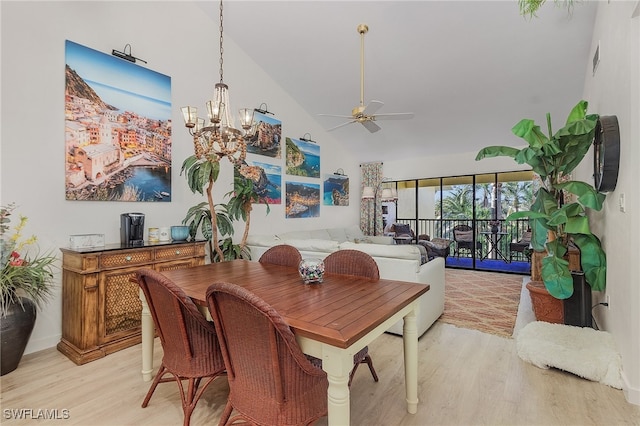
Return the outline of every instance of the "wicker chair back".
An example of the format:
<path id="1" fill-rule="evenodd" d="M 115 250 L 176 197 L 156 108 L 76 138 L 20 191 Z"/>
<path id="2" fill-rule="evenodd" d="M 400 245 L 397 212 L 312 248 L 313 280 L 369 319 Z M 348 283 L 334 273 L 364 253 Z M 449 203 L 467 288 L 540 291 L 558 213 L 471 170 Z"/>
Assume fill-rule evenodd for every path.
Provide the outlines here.
<path id="1" fill-rule="evenodd" d="M 290 245 L 282 244 L 271 247 L 263 253 L 259 260 L 260 263 L 266 263 L 284 266 L 297 267 L 302 259 L 301 255 L 297 248 Z"/>
<path id="2" fill-rule="evenodd" d="M 293 333 L 280 314 L 262 299 L 242 287 L 229 283 L 213 283 L 207 291 L 207 302 L 220 340 L 220 344 L 228 374 L 230 393 L 220 424 L 231 424 L 240 420 L 262 425 L 307 425 L 327 414 L 327 398 L 328 380 L 325 372 L 311 364 L 300 349 Z"/>
<path id="3" fill-rule="evenodd" d="M 189 425 L 191 414 L 203 392 L 216 377 L 224 373 L 225 366 L 214 326 L 208 322 L 190 298 L 170 280 L 158 272 L 150 269 L 142 269 L 137 272 L 137 280 L 144 294 L 163 348 L 163 356 L 162 363 L 142 404 L 143 408 L 147 406 L 158 383 L 173 381 L 177 382 L 181 396 L 184 414 L 184 426 Z M 189 380 L 186 392 L 181 380 Z"/>

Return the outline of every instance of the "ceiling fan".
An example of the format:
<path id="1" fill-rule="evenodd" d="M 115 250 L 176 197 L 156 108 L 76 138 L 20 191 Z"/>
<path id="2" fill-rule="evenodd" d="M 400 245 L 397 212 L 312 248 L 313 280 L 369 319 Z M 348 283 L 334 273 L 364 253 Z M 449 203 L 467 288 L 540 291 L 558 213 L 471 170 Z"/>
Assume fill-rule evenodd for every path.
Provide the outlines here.
<path id="1" fill-rule="evenodd" d="M 414 113 L 397 113 L 375 114 L 385 103 L 375 100 L 370 101 L 365 107 L 364 102 L 364 36 L 368 31 L 368 26 L 365 24 L 359 24 L 357 30 L 360 35 L 361 39 L 360 60 L 361 64 L 360 71 L 360 102 L 359 106 L 353 108 L 350 116 L 346 115 L 318 114 L 318 115 L 333 117 L 348 118 L 351 120 L 327 130 L 331 131 L 352 123 L 360 123 L 368 130 L 372 133 L 376 132 L 381 129 L 375 122 L 379 120 L 400 119 L 410 119 L 414 117 Z"/>

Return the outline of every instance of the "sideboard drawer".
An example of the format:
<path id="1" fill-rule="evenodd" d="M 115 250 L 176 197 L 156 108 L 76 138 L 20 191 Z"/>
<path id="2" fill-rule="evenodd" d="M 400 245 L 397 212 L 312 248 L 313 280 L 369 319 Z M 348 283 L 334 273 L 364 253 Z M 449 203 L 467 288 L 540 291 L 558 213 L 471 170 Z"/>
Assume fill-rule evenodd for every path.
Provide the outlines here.
<path id="1" fill-rule="evenodd" d="M 178 245 L 170 247 L 164 248 L 156 248 L 156 260 L 162 261 L 187 257 L 192 257 L 198 254 L 197 250 L 203 246 L 199 246 L 188 244 L 183 245 Z"/>
<path id="2" fill-rule="evenodd" d="M 145 249 L 147 250 L 142 250 L 110 253 L 103 253 L 100 257 L 100 262 L 101 268 L 125 267 L 140 264 L 147 264 L 153 261 L 153 249 Z"/>

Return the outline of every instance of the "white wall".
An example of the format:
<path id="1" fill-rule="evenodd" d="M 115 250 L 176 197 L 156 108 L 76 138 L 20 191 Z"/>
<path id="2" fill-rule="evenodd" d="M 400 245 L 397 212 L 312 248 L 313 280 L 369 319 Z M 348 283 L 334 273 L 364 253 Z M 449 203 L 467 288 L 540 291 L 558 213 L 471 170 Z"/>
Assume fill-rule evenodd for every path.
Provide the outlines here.
<path id="1" fill-rule="evenodd" d="M 58 248 L 67 246 L 69 234 L 103 233 L 107 243 L 117 243 L 119 239 L 119 214 L 138 210 L 146 214 L 146 227 L 179 224 L 189 207 L 204 200 L 203 196 L 191 194 L 184 177 L 179 174 L 182 161 L 192 153 L 192 143 L 179 112 L 179 106 L 192 105 L 203 108 L 219 79 L 218 24 L 205 17 L 198 6 L 190 2 L 49 2 L 15 2 L 2 1 L 0 5 L 1 23 L 2 84 L 0 201 L 3 206 L 15 200 L 21 213 L 29 217 L 28 233 L 37 234 L 42 250 L 52 249 L 60 256 Z M 122 50 L 127 43 L 131 44 L 133 55 L 148 61 L 147 68 L 172 77 L 173 138 L 172 203 L 75 202 L 65 200 L 64 175 L 64 138 L 65 38 L 108 54 L 113 49 Z M 224 81 L 228 84 L 233 108 L 257 107 L 264 101 L 283 123 L 283 136 L 299 137 L 308 131 L 321 145 L 321 173 L 331 173 L 341 167 L 350 178 L 352 193 L 349 207 L 321 206 L 320 218 L 284 220 L 283 205 L 273 205 L 267 217 L 265 206 L 257 206 L 252 215 L 252 231 L 294 229 L 358 223 L 360 182 L 358 163 L 311 117 L 301 112 L 299 106 L 240 50 L 228 36 L 224 38 Z M 57 291 L 52 301 L 40 313 L 26 353 L 57 345 L 61 335 L 61 276 L 56 274 Z M 232 189 L 232 167 L 225 163 L 214 192 L 215 201 L 223 201 L 223 195 Z M 319 178 L 306 181 L 320 183 Z"/>
<path id="2" fill-rule="evenodd" d="M 601 59 L 596 72 L 592 75 L 592 64 L 588 62 L 584 93 L 584 99 L 589 101 L 589 111 L 604 115 L 616 115 L 619 121 L 621 141 L 620 145 L 621 155 L 618 180 L 616 190 L 607 195 L 606 203 L 602 211 L 593 215 L 594 232 L 600 236 L 607 254 L 607 288 L 605 293 L 594 293 L 594 303 L 605 300 L 605 294 L 610 300 L 610 308 L 598 307 L 594 311 L 598 325 L 614 335 L 622 355 L 625 385 L 625 395 L 630 402 L 640 405 L 640 287 L 637 282 L 640 271 L 640 251 L 635 248 L 640 238 L 638 183 L 640 179 L 639 167 L 640 155 L 640 2 L 634 1 L 599 2 L 592 43 L 591 54 L 593 55 L 599 41 Z M 577 173 L 579 179 L 592 183 L 592 156 L 588 156 L 589 162 L 584 161 Z M 618 203 L 623 193 L 627 212 L 621 212 Z"/>
<path id="3" fill-rule="evenodd" d="M 594 304 L 610 299 L 609 309 L 601 306 L 594 308 L 594 313 L 598 326 L 614 335 L 622 357 L 625 398 L 630 402 L 640 405 L 640 288 L 637 278 L 640 274 L 640 251 L 634 248 L 640 240 L 639 192 L 636 185 L 640 180 L 640 118 L 640 2 L 600 2 L 595 26 L 591 53 L 595 52 L 599 40 L 601 59 L 596 75 L 592 76 L 592 63 L 588 62 L 583 98 L 589 102 L 589 112 L 604 115 L 616 115 L 619 121 L 621 136 L 621 155 L 619 176 L 616 190 L 608 194 L 605 206 L 602 211 L 592 215 L 591 225 L 594 233 L 600 237 L 607 255 L 607 292 L 593 292 Z M 491 158 L 475 162 L 476 151 L 444 157 L 408 158 L 402 161 L 384 161 L 384 175 L 395 180 L 475 174 L 527 169 L 526 165 L 520 166 L 508 158 Z M 590 151 L 575 173 L 577 179 L 593 184 L 593 157 Z M 625 197 L 626 213 L 621 212 L 618 205 L 621 194 Z M 503 141 L 503 145 L 519 146 L 519 140 L 514 136 L 513 142 Z M 566 105 L 567 114 L 573 105 Z M 494 145 L 491 140 L 486 145 Z"/>

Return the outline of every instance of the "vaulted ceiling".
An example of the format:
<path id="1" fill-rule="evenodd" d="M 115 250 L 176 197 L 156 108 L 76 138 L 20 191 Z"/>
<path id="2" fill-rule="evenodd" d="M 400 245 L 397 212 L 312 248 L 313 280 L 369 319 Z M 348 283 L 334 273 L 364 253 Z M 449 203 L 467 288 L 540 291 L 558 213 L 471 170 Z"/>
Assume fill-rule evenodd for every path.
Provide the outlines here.
<path id="1" fill-rule="evenodd" d="M 517 1 L 231 1 L 224 2 L 224 32 L 327 130 L 347 120 L 317 115 L 323 113 L 349 115 L 360 99 L 360 36 L 356 29 L 359 23 L 366 23 L 370 30 L 365 36 L 365 76 L 364 101 L 377 100 L 385 102 L 379 113 L 412 112 L 416 115 L 412 120 L 377 121 L 382 130 L 372 134 L 357 122 L 332 131 L 332 135 L 354 153 L 360 162 L 473 152 L 487 145 L 522 145 L 509 129 L 522 118 L 534 118 L 546 133 L 545 113 L 551 112 L 555 129 L 562 126 L 569 110 L 582 96 L 585 78 L 590 78 L 591 42 L 597 2 L 576 2 L 571 14 L 550 2 L 544 5 L 536 18 L 529 20 L 519 15 Z M 213 1 L 200 4 L 216 24 L 220 5 Z"/>

